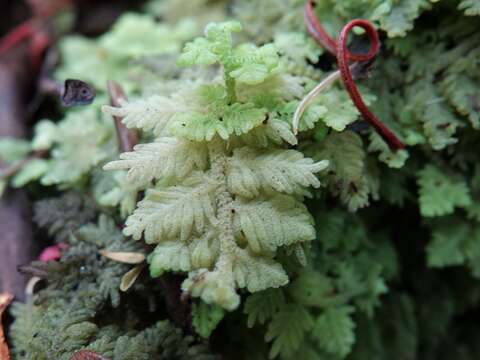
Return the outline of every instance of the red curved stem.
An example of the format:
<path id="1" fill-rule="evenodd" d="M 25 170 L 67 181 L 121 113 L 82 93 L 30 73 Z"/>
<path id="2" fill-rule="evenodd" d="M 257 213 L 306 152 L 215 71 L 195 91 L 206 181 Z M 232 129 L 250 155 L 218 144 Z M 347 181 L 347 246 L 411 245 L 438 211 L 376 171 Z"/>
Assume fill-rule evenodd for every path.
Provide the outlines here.
<path id="1" fill-rule="evenodd" d="M 371 125 L 389 146 L 391 150 L 396 151 L 406 146 L 397 138 L 395 134 L 391 131 L 371 112 L 363 101 L 352 77 L 349 66 L 349 62 L 355 61 L 359 62 L 373 60 L 379 50 L 380 44 L 377 31 L 369 21 L 362 19 L 356 19 L 351 21 L 344 26 L 340 33 L 338 41 L 329 36 L 325 30 L 318 21 L 314 13 L 314 0 L 307 0 L 305 8 L 305 21 L 308 31 L 315 40 L 328 51 L 336 56 L 339 69 L 341 73 L 341 79 L 352 101 L 366 121 Z M 350 30 L 357 25 L 364 29 L 369 37 L 371 46 L 367 54 L 353 54 L 347 48 L 347 37 Z"/>
<path id="2" fill-rule="evenodd" d="M 341 76 L 342 81 L 353 102 L 366 121 L 375 128 L 377 132 L 390 147 L 394 151 L 404 148 L 404 144 L 397 138 L 395 134 L 391 131 L 371 112 L 363 101 L 352 77 L 349 65 L 349 53 L 346 47 L 347 37 L 350 30 L 356 26 L 362 27 L 367 33 L 370 39 L 372 45 L 370 50 L 375 50 L 374 55 L 375 55 L 379 48 L 379 41 L 377 32 L 367 20 L 359 19 L 355 19 L 346 24 L 341 30 L 337 46 L 337 61 Z"/>
<path id="3" fill-rule="evenodd" d="M 4 54 L 17 45 L 23 42 L 23 41 L 28 42 L 29 52 L 29 56 L 33 69 L 37 70 L 40 68 L 45 50 L 51 45 L 52 40 L 48 32 L 41 28 L 38 22 L 32 19 L 19 24 L 2 38 L 0 38 L 0 55 Z"/>
<path id="4" fill-rule="evenodd" d="M 0 54 L 4 53 L 17 44 L 26 39 L 32 36 L 34 32 L 34 28 L 33 24 L 31 20 L 29 20 L 17 26 L 3 37 L 0 40 Z"/>
<path id="5" fill-rule="evenodd" d="M 49 34 L 45 31 L 38 29 L 37 31 L 31 38 L 29 46 L 29 53 L 33 69 L 38 70 L 41 66 L 45 52 L 50 45 L 52 44 L 52 40 Z"/>
<path id="6" fill-rule="evenodd" d="M 314 5 L 315 5 L 313 0 L 308 0 L 305 7 L 304 16 L 305 23 L 309 32 L 316 42 L 332 54 L 336 56 L 336 41 L 328 35 L 324 28 L 320 24 L 317 19 L 314 13 Z"/>

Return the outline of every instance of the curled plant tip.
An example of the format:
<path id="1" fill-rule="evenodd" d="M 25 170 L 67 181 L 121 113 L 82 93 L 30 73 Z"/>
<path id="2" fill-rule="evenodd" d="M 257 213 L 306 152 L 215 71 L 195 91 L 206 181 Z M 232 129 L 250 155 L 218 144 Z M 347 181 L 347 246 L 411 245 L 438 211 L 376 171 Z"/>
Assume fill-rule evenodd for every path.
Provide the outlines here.
<path id="1" fill-rule="evenodd" d="M 62 104 L 66 107 L 76 106 L 81 105 L 87 105 L 91 104 L 95 100 L 95 89 L 85 82 L 75 79 L 66 79 L 61 90 L 61 98 Z"/>
<path id="2" fill-rule="evenodd" d="M 292 125 L 294 134 L 297 135 L 300 122 L 301 118 L 308 107 L 315 99 L 321 92 L 327 89 L 332 85 L 339 79 L 341 78 L 341 72 L 337 70 L 328 75 L 328 76 L 313 88 L 302 100 L 299 104 L 294 114 Z M 355 79 L 358 76 L 363 76 L 365 72 L 365 67 L 360 65 L 360 63 L 355 63 L 349 66 Z"/>
<path id="3" fill-rule="evenodd" d="M 296 136 L 298 134 L 298 130 L 301 118 L 303 114 L 307 108 L 322 91 L 328 88 L 336 81 L 340 78 L 340 71 L 337 70 L 329 75 L 311 90 L 302 100 L 298 106 L 294 114 L 293 121 L 293 132 Z"/>
<path id="4" fill-rule="evenodd" d="M 145 261 L 145 255 L 141 253 L 131 252 L 113 252 L 105 250 L 99 250 L 100 254 L 105 257 L 118 262 L 129 264 L 139 264 Z"/>
<path id="5" fill-rule="evenodd" d="M 366 56 L 369 57 L 364 61 L 370 61 L 378 51 L 379 45 L 378 34 L 371 24 L 366 20 L 360 19 L 356 19 L 351 21 L 344 26 L 341 31 L 338 42 L 337 57 L 338 66 L 340 70 L 343 83 L 351 99 L 365 120 L 369 122 L 388 145 L 393 152 L 404 148 L 404 144 L 397 138 L 395 134 L 382 123 L 368 108 L 364 102 L 356 86 L 348 63 L 350 58 L 352 57 L 346 47 L 347 37 L 348 33 L 353 27 L 358 26 L 364 29 L 367 33 L 371 40 L 372 44 L 370 51 Z"/>
<path id="6" fill-rule="evenodd" d="M 122 122 L 120 117 L 113 114 L 112 115 L 115 123 L 119 145 L 120 150 L 123 152 L 128 152 L 132 151 L 134 147 L 138 142 L 138 135 L 136 131 L 127 128 Z M 122 102 L 127 100 L 125 93 L 121 86 L 117 83 L 113 81 L 109 80 L 107 83 L 107 90 L 110 97 L 110 102 L 113 107 L 120 107 Z"/>
<path id="7" fill-rule="evenodd" d="M 70 359 L 71 360 L 109 360 L 109 359 L 89 350 L 81 350 L 76 352 L 75 352 Z"/>
<path id="8" fill-rule="evenodd" d="M 14 297 L 13 294 L 7 293 L 1 293 L 0 296 L 0 359 L 5 360 L 9 360 L 11 359 L 9 350 L 5 337 L 3 330 L 2 323 L 2 316 L 7 307 L 8 307 L 13 300 Z"/>
<path id="9" fill-rule="evenodd" d="M 26 298 L 30 298 L 35 292 L 35 288 L 37 284 L 41 281 L 42 281 L 42 278 L 35 276 L 33 276 L 27 283 L 26 287 L 25 288 L 25 292 Z"/>
<path id="10" fill-rule="evenodd" d="M 319 22 L 314 13 L 315 0 L 308 0 L 305 7 L 304 19 L 308 30 L 312 37 L 323 47 L 336 57 L 342 81 L 352 101 L 366 121 L 369 123 L 388 145 L 393 152 L 404 148 L 404 144 L 398 139 L 394 133 L 390 130 L 371 112 L 363 101 L 361 96 L 355 84 L 350 62 L 367 62 L 369 66 L 375 58 L 380 48 L 380 44 L 378 34 L 374 27 L 369 21 L 362 19 L 355 19 L 347 23 L 342 29 L 337 41 L 330 37 Z M 370 47 L 367 53 L 352 53 L 347 48 L 347 38 L 348 34 L 353 27 L 360 27 L 365 30 L 370 40 Z"/>
<path id="11" fill-rule="evenodd" d="M 138 265 L 130 270 L 126 273 L 122 277 L 120 285 L 120 289 L 122 292 L 126 292 L 135 282 L 138 277 L 142 271 L 144 266 L 142 265 Z"/>

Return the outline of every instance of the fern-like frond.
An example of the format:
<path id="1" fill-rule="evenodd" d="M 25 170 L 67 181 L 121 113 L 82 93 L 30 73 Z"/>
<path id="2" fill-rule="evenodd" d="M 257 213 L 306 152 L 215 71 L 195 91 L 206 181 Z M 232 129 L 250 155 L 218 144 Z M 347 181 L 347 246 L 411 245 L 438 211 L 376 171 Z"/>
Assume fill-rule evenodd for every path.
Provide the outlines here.
<path id="1" fill-rule="evenodd" d="M 96 200 L 100 205 L 108 207 L 114 207 L 119 206 L 121 216 L 126 217 L 132 213 L 136 206 L 139 188 L 126 180 L 126 173 L 121 171 L 115 171 L 113 172 L 103 172 L 99 173 L 95 172 L 92 181 L 93 193 Z"/>
<path id="2" fill-rule="evenodd" d="M 268 147 L 271 143 L 280 144 L 284 141 L 291 145 L 297 145 L 297 139 L 287 122 L 276 118 L 272 118 L 272 114 L 268 114 L 269 119 L 267 121 L 263 121 L 262 124 L 254 128 L 248 133 L 241 136 L 240 138 L 243 142 L 252 147 L 259 147 L 263 148 Z"/>
<path id="3" fill-rule="evenodd" d="M 130 236 L 137 240 L 140 239 L 143 232 L 146 243 L 156 243 L 179 236 L 181 241 L 185 241 L 192 233 L 195 230 L 200 233 L 204 230 L 206 222 L 215 223 L 215 215 L 214 204 L 212 200 L 212 195 L 215 189 L 215 184 L 198 175 L 192 178 L 190 183 L 182 185 L 174 186 L 163 189 L 153 189 L 147 190 L 144 200 L 140 201 L 137 208 L 131 216 L 127 219 L 124 231 L 125 235 Z"/>
<path id="4" fill-rule="evenodd" d="M 266 110 L 262 108 L 258 108 L 252 103 L 237 103 L 229 104 L 226 97 L 226 91 L 224 87 L 219 85 L 202 85 L 192 92 L 189 105 L 190 109 L 186 111 L 178 111 L 169 124 L 168 129 L 171 134 L 184 138 L 197 141 L 210 141 L 217 134 L 224 140 L 228 139 L 232 134 L 241 135 L 260 125 L 266 118 Z"/>
<path id="5" fill-rule="evenodd" d="M 136 145 L 133 152 L 124 153 L 120 155 L 120 160 L 114 161 L 109 163 L 104 166 L 104 170 L 128 170 L 127 177 L 128 181 L 137 186 L 146 186 L 154 179 L 174 179 L 181 181 L 194 170 L 202 170 L 206 167 L 207 161 L 207 150 L 204 144 L 181 139 L 167 137 L 163 137 L 152 143 L 142 144 Z"/>
<path id="6" fill-rule="evenodd" d="M 246 299 L 244 307 L 244 313 L 248 315 L 247 321 L 247 325 L 249 328 L 253 327 L 256 323 L 263 324 L 269 319 L 270 319 L 285 305 L 285 297 L 283 291 L 280 289 L 269 289 L 252 294 Z"/>
<path id="7" fill-rule="evenodd" d="M 289 194 L 304 194 L 307 187 L 312 186 L 316 188 L 320 187 L 320 182 L 314 174 L 325 169 L 328 165 L 328 161 L 322 161 L 315 163 L 312 159 L 304 158 L 303 154 L 294 150 L 276 150 L 264 152 L 255 151 L 247 147 L 235 149 L 233 155 L 229 160 L 227 178 L 232 192 L 238 195 L 251 198 L 258 196 L 262 187 L 268 190 L 273 189 L 278 192 Z"/>
<path id="8" fill-rule="evenodd" d="M 440 216 L 453 213 L 455 207 L 466 207 L 472 203 L 468 186 L 463 179 L 451 175 L 444 172 L 439 168 L 433 165 L 428 165 L 418 173 L 419 199 L 420 211 L 422 215 L 427 217 Z"/>
<path id="9" fill-rule="evenodd" d="M 432 236 L 432 240 L 428 245 L 426 249 L 428 265 L 432 267 L 443 267 L 463 264 L 462 263 L 466 260 L 465 251 L 468 247 L 467 245 L 472 236 L 471 230 L 468 224 L 458 219 L 448 219 L 445 223 L 438 226 L 433 230 Z"/>
<path id="10" fill-rule="evenodd" d="M 306 80 L 305 78 L 288 74 L 281 72 L 283 73 L 278 73 L 271 76 L 261 83 L 253 85 L 239 83 L 236 89 L 238 98 L 243 101 L 248 101 L 255 98 L 264 96 L 267 94 L 286 101 L 290 101 L 301 98 L 304 94 L 305 90 L 303 85 Z"/>
<path id="11" fill-rule="evenodd" d="M 148 257 L 150 273 L 152 277 L 157 277 L 161 275 L 166 271 L 187 272 L 191 270 L 190 255 L 188 245 L 182 242 L 176 241 L 165 241 L 157 245 L 155 249 Z"/>
<path id="12" fill-rule="evenodd" d="M 196 271 L 190 271 L 189 276 L 182 284 L 182 290 L 186 291 L 195 297 L 199 297 L 208 304 L 216 304 L 230 311 L 238 307 L 241 299 L 235 290 L 235 281 L 231 272 L 220 271 L 220 270 L 209 271 L 205 269 L 201 269 Z"/>
<path id="13" fill-rule="evenodd" d="M 121 117 L 124 124 L 129 128 L 138 128 L 147 131 L 153 131 L 155 135 L 159 136 L 176 113 L 183 111 L 187 111 L 190 107 L 183 95 L 174 95 L 168 97 L 154 95 L 146 99 L 142 99 L 131 101 L 125 101 L 121 102 L 121 107 L 103 106 L 102 110 L 107 113 L 113 116 Z"/>
<path id="14" fill-rule="evenodd" d="M 227 140 L 231 134 L 240 135 L 246 133 L 255 127 L 261 124 L 266 118 L 266 113 L 264 109 L 257 109 L 252 103 L 242 104 L 236 103 L 232 105 L 226 105 L 222 108 L 214 109 L 205 108 L 203 112 L 195 111 L 180 113 L 175 116 L 175 121 L 170 124 L 169 131 L 173 134 L 188 139 L 198 141 L 210 141 L 217 133 L 222 139 Z"/>
<path id="15" fill-rule="evenodd" d="M 354 332 L 355 324 L 350 316 L 353 311 L 353 308 L 349 306 L 343 306 L 338 308 L 332 307 L 327 308 L 317 319 L 313 331 L 313 335 L 318 341 L 321 347 L 330 353 L 338 356 L 344 358 L 351 350 L 355 340 L 355 336 Z"/>
<path id="16" fill-rule="evenodd" d="M 210 231 L 201 236 L 193 238 L 188 244 L 183 242 L 173 241 L 162 242 L 156 246 L 155 250 L 149 255 L 148 260 L 150 267 L 150 274 L 155 277 L 162 275 L 164 271 L 182 271 L 186 272 L 191 270 L 203 268 L 210 269 L 212 268 L 219 254 L 220 246 L 217 233 Z"/>
<path id="17" fill-rule="evenodd" d="M 236 258 L 234 262 L 233 269 L 236 285 L 240 288 L 245 288 L 250 292 L 255 292 L 264 290 L 271 287 L 275 288 L 283 286 L 287 284 L 289 280 L 286 272 L 280 264 L 272 259 L 264 256 L 257 256 L 251 253 L 247 250 L 239 249 L 236 253 Z"/>
<path id="18" fill-rule="evenodd" d="M 359 112 L 348 97 L 345 91 L 339 89 L 335 87 L 326 92 L 322 92 L 316 99 L 316 104 L 320 104 L 327 110 L 323 112 L 322 120 L 325 124 L 337 131 L 341 131 L 345 130 L 346 126 L 354 122 L 359 117 Z M 367 98 L 367 102 L 371 103 L 371 98 Z"/>
<path id="19" fill-rule="evenodd" d="M 250 201 L 242 199 L 235 200 L 234 207 L 235 212 L 234 221 L 235 230 L 238 237 L 246 239 L 252 251 L 256 252 L 275 251 L 278 247 L 313 240 L 315 237 L 315 231 L 313 225 L 313 220 L 304 205 L 293 197 L 285 195 L 277 195 L 271 198 L 258 199 Z"/>
<path id="20" fill-rule="evenodd" d="M 330 165 L 328 170 L 325 174 L 320 176 L 328 181 L 328 185 L 333 194 L 338 195 L 343 203 L 346 204 L 350 211 L 354 211 L 369 204 L 369 196 L 372 190 L 367 171 L 366 157 L 361 138 L 356 134 L 350 131 L 346 131 L 341 133 L 333 133 L 329 135 L 321 145 L 317 155 L 318 159 L 327 159 Z"/>
<path id="21" fill-rule="evenodd" d="M 288 286 L 288 292 L 297 303 L 307 306 L 320 306 L 324 305 L 332 295 L 334 288 L 331 279 L 319 272 L 311 270 L 307 270 L 300 272 L 299 276 Z"/>
<path id="22" fill-rule="evenodd" d="M 240 298 L 236 292 L 236 288 L 245 288 L 250 292 L 255 292 L 264 290 L 272 287 L 274 288 L 286 285 L 289 281 L 286 273 L 282 266 L 277 262 L 265 256 L 257 256 L 247 250 L 236 248 L 233 254 L 228 254 L 234 256 L 231 269 L 224 269 L 222 262 L 222 258 L 218 260 L 216 268 L 212 271 L 205 269 L 200 269 L 196 271 L 189 271 L 189 277 L 182 283 L 182 289 L 210 304 L 217 304 L 228 310 L 234 310 L 239 304 Z"/>
<path id="23" fill-rule="evenodd" d="M 55 131 L 51 128 L 53 124 L 46 126 L 42 122 L 37 130 L 34 142 L 44 144 L 48 143 L 52 146 L 51 156 L 47 161 L 48 165 L 48 169 L 40 180 L 43 185 L 64 184 L 71 185 L 79 180 L 85 174 L 95 166 L 106 160 L 113 155 L 114 151 L 112 147 L 113 131 L 113 124 L 99 117 L 97 110 L 90 108 L 78 111 L 70 112 L 64 120 L 56 126 Z M 52 131 L 55 135 L 55 139 L 43 140 L 39 139 L 52 136 Z"/>
<path id="24" fill-rule="evenodd" d="M 373 130 L 369 135 L 370 143 L 367 148 L 368 152 L 380 152 L 379 156 L 379 160 L 385 163 L 391 168 L 402 168 L 409 156 L 409 153 L 404 149 L 393 152 L 388 146 L 382 138 Z"/>
<path id="25" fill-rule="evenodd" d="M 282 356 L 288 358 L 299 348 L 303 341 L 307 331 L 311 330 L 314 324 L 314 320 L 308 311 L 302 306 L 295 304 L 287 304 L 278 312 L 270 323 L 265 338 L 267 342 L 273 341 L 269 357 L 271 359 L 280 354 Z"/>

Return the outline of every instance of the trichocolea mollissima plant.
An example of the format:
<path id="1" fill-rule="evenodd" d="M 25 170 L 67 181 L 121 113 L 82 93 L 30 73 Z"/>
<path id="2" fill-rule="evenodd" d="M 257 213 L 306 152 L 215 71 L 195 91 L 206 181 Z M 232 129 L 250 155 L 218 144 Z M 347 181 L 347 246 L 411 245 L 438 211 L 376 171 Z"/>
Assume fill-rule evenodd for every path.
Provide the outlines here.
<path id="1" fill-rule="evenodd" d="M 298 143 L 290 128 L 292 102 L 303 95 L 302 79 L 282 74 L 279 57 L 273 44 L 258 47 L 252 44 L 233 45 L 232 33 L 242 30 L 239 22 L 209 23 L 204 36 L 187 43 L 178 61 L 179 66 L 214 65 L 218 75 L 166 96 L 154 95 L 148 98 L 123 103 L 120 108 L 104 106 L 105 113 L 123 117 L 124 124 L 154 134 L 154 142 L 137 145 L 134 151 L 122 154 L 119 160 L 105 165 L 106 170 L 128 170 L 127 179 L 141 189 L 146 189 L 144 198 L 126 221 L 125 234 L 157 246 L 148 258 L 152 276 L 158 276 L 167 271 L 189 272 L 182 286 L 184 291 L 207 302 L 232 310 L 238 306 L 240 300 L 237 290 L 244 288 L 251 292 L 283 286 L 289 281 L 286 271 L 276 259 L 277 250 L 284 247 L 304 261 L 303 246 L 315 238 L 313 221 L 302 201 L 310 186 L 319 187 L 320 183 L 315 174 L 328 167 L 328 161 L 315 162 L 287 146 Z"/>

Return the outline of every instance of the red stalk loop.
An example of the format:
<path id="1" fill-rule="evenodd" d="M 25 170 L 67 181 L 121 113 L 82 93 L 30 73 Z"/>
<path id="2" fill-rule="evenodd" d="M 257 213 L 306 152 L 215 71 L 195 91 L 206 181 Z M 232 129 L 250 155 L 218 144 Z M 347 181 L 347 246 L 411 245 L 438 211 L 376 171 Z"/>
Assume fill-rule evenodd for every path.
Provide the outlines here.
<path id="1" fill-rule="evenodd" d="M 52 44 L 52 39 L 49 33 L 45 30 L 43 28 L 41 23 L 35 19 L 32 19 L 18 25 L 14 28 L 2 38 L 0 38 L 0 55 L 3 55 L 21 43 L 26 42 L 28 43 L 30 60 L 33 69 L 38 70 L 42 61 L 45 51 Z"/>
<path id="2" fill-rule="evenodd" d="M 4 53 L 14 46 L 23 41 L 29 38 L 33 35 L 35 31 L 35 26 L 34 28 L 33 23 L 30 19 L 30 21 L 26 21 L 17 26 L 11 31 L 4 36 L 4 37 L 0 39 L 0 54 Z"/>
<path id="3" fill-rule="evenodd" d="M 378 34 L 374 27 L 368 20 L 360 19 L 355 19 L 347 23 L 342 29 L 337 42 L 330 37 L 320 23 L 314 14 L 314 0 L 308 0 L 305 9 L 305 22 L 308 30 L 312 37 L 322 46 L 336 57 L 342 81 L 352 101 L 363 117 L 376 131 L 389 146 L 392 151 L 396 151 L 405 147 L 392 131 L 385 126 L 368 108 L 364 102 L 353 80 L 349 65 L 349 62 L 361 62 L 373 60 L 379 51 L 380 45 Z M 347 37 L 351 29 L 356 26 L 363 28 L 369 37 L 371 46 L 367 54 L 353 54 L 347 48 Z"/>

